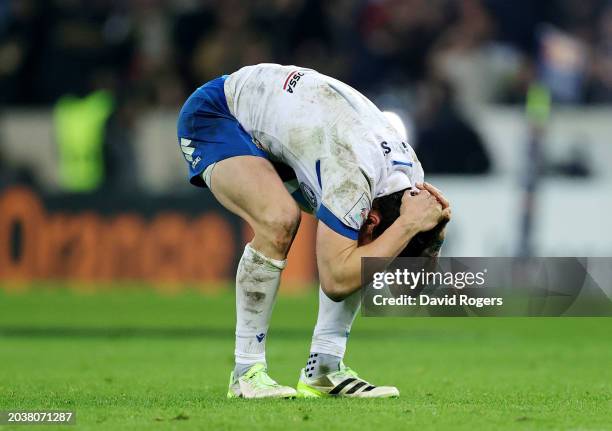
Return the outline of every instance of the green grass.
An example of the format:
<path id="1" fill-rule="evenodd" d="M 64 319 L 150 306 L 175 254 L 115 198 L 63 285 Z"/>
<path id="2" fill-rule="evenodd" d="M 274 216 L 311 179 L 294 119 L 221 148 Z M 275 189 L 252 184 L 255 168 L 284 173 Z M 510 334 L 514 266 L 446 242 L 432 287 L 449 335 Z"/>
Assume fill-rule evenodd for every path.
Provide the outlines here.
<path id="1" fill-rule="evenodd" d="M 346 362 L 376 384 L 392 384 L 401 388 L 400 400 L 298 400 L 254 401 L 225 399 L 227 380 L 233 361 L 233 295 L 205 296 L 193 293 L 167 297 L 144 290 L 109 291 L 86 295 L 45 288 L 18 294 L 0 293 L 0 409 L 74 409 L 77 413 L 77 426 L 63 429 L 230 430 L 316 429 L 320 430 L 417 429 L 491 430 L 556 429 L 597 430 L 612 429 L 612 319 L 545 318 L 359 318 L 352 331 Z M 308 353 L 310 335 L 316 313 L 316 295 L 279 298 L 268 340 L 268 359 L 271 375 L 284 384 L 294 384 Z"/>

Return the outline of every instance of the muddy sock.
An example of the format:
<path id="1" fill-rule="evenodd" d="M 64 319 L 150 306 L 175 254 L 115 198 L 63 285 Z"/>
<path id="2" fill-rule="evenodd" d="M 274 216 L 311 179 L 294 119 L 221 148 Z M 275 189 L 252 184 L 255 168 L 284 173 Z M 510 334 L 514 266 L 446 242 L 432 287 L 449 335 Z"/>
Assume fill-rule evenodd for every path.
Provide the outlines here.
<path id="1" fill-rule="evenodd" d="M 236 379 L 245 373 L 254 363 L 266 363 L 265 350 L 266 337 L 270 319 L 280 281 L 281 273 L 286 264 L 285 260 L 276 260 L 267 257 L 247 244 L 239 264 L 236 277 L 236 313 L 237 317 L 236 330 L 235 358 L 236 366 L 234 371 Z"/>

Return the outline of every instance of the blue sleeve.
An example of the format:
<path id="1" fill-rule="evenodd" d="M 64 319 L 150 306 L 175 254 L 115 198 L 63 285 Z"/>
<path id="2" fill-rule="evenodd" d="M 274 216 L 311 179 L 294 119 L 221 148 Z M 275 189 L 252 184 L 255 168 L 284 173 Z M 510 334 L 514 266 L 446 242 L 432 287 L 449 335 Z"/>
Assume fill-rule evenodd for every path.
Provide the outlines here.
<path id="1" fill-rule="evenodd" d="M 339 234 L 353 240 L 357 240 L 358 238 L 359 231 L 347 226 L 343 223 L 327 208 L 322 204 L 321 204 L 316 214 L 316 217 L 327 226 L 334 231 Z"/>

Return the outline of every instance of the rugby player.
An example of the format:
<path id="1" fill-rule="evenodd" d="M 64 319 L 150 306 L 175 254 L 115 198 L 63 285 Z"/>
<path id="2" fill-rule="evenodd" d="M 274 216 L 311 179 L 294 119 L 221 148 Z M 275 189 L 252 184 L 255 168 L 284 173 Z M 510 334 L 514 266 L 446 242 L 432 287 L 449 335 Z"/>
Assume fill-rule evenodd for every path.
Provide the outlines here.
<path id="1" fill-rule="evenodd" d="M 438 190 L 423 181 L 423 170 L 414 152 L 378 108 L 358 91 L 339 81 L 310 69 L 272 64 L 262 64 L 246 67 L 208 82 L 193 93 L 183 106 L 178 119 L 179 145 L 188 164 L 190 181 L 194 186 L 207 187 L 224 207 L 248 222 L 254 232 L 254 238 L 245 248 L 236 273 L 236 310 L 235 369 L 231 372 L 227 396 L 248 398 L 341 396 L 348 397 L 396 397 L 399 393 L 396 387 L 371 385 L 342 362 L 350 329 L 360 305 L 361 257 L 395 257 L 404 254 L 411 240 L 423 232 L 437 232 L 423 248 L 423 254 L 436 255 L 444 238 L 444 226 L 450 218 L 449 203 Z M 265 353 L 266 335 L 286 257 L 300 223 L 301 209 L 312 213 L 317 217 L 316 254 L 320 283 L 318 317 L 306 366 L 301 371 L 296 389 L 278 384 L 268 375 Z"/>

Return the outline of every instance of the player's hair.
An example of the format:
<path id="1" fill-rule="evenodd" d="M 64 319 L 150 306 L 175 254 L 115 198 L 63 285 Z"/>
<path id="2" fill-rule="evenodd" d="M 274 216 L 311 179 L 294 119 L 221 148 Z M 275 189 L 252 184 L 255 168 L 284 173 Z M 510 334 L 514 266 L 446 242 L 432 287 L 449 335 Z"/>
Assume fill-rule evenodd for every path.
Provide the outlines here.
<path id="1" fill-rule="evenodd" d="M 404 189 L 386 196 L 380 197 L 373 200 L 372 205 L 372 209 L 378 210 L 382 219 L 373 231 L 373 238 L 378 238 L 386 229 L 392 225 L 399 216 L 402 199 L 404 192 L 410 189 Z M 421 256 L 425 247 L 430 240 L 431 232 L 422 232 L 415 236 L 397 257 L 408 257 Z"/>
<path id="2" fill-rule="evenodd" d="M 394 193 L 374 199 L 372 203 L 372 209 L 376 209 L 380 213 L 381 219 L 380 223 L 373 229 L 373 238 L 377 238 L 389 227 L 393 224 L 400 214 L 400 209 L 403 195 L 407 188 Z"/>

